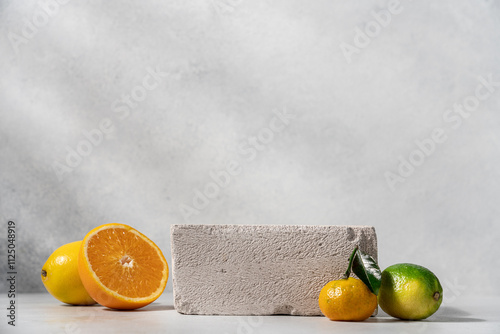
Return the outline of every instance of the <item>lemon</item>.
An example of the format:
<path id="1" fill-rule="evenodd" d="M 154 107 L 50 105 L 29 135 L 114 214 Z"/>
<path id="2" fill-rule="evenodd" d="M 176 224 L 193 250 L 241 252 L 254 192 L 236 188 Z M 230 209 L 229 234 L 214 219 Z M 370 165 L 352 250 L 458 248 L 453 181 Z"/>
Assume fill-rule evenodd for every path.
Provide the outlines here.
<path id="1" fill-rule="evenodd" d="M 45 287 L 50 294 L 60 301 L 68 304 L 77 305 L 91 305 L 96 303 L 90 296 L 83 285 L 78 272 L 78 255 L 82 241 L 76 241 L 64 245 L 55 250 L 46 261 L 41 270 L 41 278 Z"/>
<path id="2" fill-rule="evenodd" d="M 393 265 L 387 268 L 382 272 L 381 285 L 378 296 L 378 302 L 381 308 L 388 314 L 394 317 L 407 320 L 418 320 L 427 318 L 436 312 L 441 304 L 443 296 L 443 290 L 437 277 L 429 270 L 423 267 L 413 264 L 404 263 Z"/>

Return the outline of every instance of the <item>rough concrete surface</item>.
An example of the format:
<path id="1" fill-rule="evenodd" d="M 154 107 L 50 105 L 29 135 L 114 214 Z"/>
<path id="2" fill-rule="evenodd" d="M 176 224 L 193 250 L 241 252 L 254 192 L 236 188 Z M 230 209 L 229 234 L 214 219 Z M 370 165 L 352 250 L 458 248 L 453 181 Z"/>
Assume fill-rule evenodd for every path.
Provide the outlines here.
<path id="1" fill-rule="evenodd" d="M 377 241 L 374 227 L 364 226 L 297 226 L 275 225 L 171 225 L 172 254 L 173 260 L 172 271 L 175 309 L 183 314 L 230 315 L 266 315 L 279 314 L 302 315 L 321 315 L 317 300 L 320 290 L 328 281 L 341 278 L 346 269 L 348 258 L 356 244 L 360 249 L 377 259 Z"/>

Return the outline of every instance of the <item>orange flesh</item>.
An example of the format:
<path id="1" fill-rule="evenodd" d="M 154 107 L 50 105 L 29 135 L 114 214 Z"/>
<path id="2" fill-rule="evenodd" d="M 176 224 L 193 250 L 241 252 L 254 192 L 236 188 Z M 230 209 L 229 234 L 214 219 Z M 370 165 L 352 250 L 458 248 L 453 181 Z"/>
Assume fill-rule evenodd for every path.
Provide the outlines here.
<path id="1" fill-rule="evenodd" d="M 148 297 L 160 288 L 165 269 L 165 265 L 156 249 L 139 235 L 122 228 L 110 228 L 99 231 L 88 240 L 87 247 L 87 257 L 91 268 L 97 276 L 103 285 L 123 296 L 133 298 Z"/>

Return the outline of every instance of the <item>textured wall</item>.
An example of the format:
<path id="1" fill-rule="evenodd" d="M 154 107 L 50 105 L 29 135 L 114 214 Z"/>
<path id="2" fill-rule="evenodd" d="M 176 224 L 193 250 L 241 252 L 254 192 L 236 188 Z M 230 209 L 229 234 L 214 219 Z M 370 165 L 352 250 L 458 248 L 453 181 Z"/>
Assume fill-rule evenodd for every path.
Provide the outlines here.
<path id="1" fill-rule="evenodd" d="M 498 263 L 499 208 L 500 120 L 500 4 L 492 1 L 402 1 L 398 4 L 385 1 L 257 1 L 235 0 L 188 1 L 65 1 L 64 5 L 46 1 L 0 1 L 0 218 L 4 227 L 9 218 L 16 221 L 20 291 L 44 291 L 38 272 L 49 254 L 62 244 L 82 238 L 91 228 L 110 221 L 130 224 L 152 238 L 170 259 L 169 225 L 175 223 L 373 225 L 377 230 L 381 268 L 397 262 L 414 262 L 431 268 L 441 279 L 449 301 L 469 293 L 499 293 L 492 287 L 500 273 L 491 263 Z M 0 252 L 6 254 L 6 232 L 1 233 Z M 7 260 L 1 254 L 0 263 L 3 273 Z M 5 290 L 5 279 L 0 279 L 0 290 Z"/>

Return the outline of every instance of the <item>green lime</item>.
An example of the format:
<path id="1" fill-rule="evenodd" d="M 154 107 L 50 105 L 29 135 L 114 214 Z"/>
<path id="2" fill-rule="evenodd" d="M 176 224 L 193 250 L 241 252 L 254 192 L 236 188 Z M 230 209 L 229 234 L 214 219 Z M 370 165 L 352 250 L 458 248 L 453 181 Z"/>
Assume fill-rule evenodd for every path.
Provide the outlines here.
<path id="1" fill-rule="evenodd" d="M 382 272 L 381 285 L 378 296 L 378 302 L 381 308 L 388 314 L 394 317 L 407 320 L 417 320 L 427 318 L 437 311 L 441 304 L 443 296 L 443 292 L 442 287 L 437 277 L 429 270 L 423 267 L 413 264 L 403 263 L 393 265 L 387 268 Z"/>

